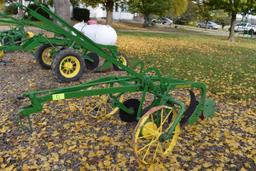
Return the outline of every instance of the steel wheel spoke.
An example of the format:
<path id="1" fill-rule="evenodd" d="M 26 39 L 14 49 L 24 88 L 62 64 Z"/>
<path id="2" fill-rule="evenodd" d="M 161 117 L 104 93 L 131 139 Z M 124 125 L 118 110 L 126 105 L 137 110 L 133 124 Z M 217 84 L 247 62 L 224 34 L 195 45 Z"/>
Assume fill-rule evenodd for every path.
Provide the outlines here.
<path id="1" fill-rule="evenodd" d="M 153 137 L 152 140 L 146 145 L 142 148 L 136 151 L 139 152 L 145 149 L 152 144 L 155 140 Z"/>
<path id="2" fill-rule="evenodd" d="M 158 142 L 155 152 L 153 156 L 153 160 L 154 162 L 156 157 L 157 151 L 157 150 L 159 146 L 160 143 Z"/>
<path id="3" fill-rule="evenodd" d="M 159 130 L 160 128 L 162 133 L 162 128 L 164 124 L 167 120 L 172 112 L 172 110 L 170 110 L 170 111 L 167 115 L 163 122 L 161 124 L 159 128 Z"/>
<path id="4" fill-rule="evenodd" d="M 166 126 L 168 130 L 173 124 L 173 121 L 170 121 L 170 117 L 172 113 L 172 119 L 175 119 L 176 115 L 176 113 L 172 108 L 165 106 L 160 106 L 153 109 L 151 109 L 148 113 L 144 114 L 136 127 L 135 132 L 133 138 L 134 145 L 133 146 L 135 154 L 135 157 L 139 159 L 142 163 L 146 164 L 150 164 L 156 162 L 158 157 L 160 157 L 164 156 L 173 150 L 174 147 L 177 141 L 177 137 L 179 136 L 179 126 L 178 124 L 175 128 L 174 133 L 173 131 L 174 136 L 164 142 L 160 141 L 160 136 L 164 133 Z M 151 122 L 151 118 L 153 121 L 156 116 L 159 122 L 159 127 L 157 127 L 157 123 Z"/>

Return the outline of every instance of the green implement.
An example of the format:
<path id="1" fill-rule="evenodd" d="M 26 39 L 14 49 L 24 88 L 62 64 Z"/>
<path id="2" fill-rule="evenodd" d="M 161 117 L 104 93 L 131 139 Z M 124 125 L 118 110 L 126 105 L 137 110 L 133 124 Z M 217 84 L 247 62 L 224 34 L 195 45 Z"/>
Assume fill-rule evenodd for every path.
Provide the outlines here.
<path id="1" fill-rule="evenodd" d="M 92 106 L 92 110 L 87 110 L 86 112 L 96 118 L 113 115 L 119 108 L 119 115 L 121 120 L 125 122 L 138 122 L 133 135 L 133 147 L 135 155 L 139 161 L 145 164 L 153 163 L 164 156 L 169 154 L 173 149 L 180 133 L 180 128 L 188 124 L 194 124 L 200 118 L 207 118 L 212 117 L 215 111 L 215 106 L 214 101 L 206 98 L 206 85 L 202 83 L 189 81 L 179 80 L 169 77 L 161 75 L 159 70 L 152 68 L 145 69 L 143 64 L 138 64 L 132 68 L 124 65 L 121 60 L 117 60 L 117 49 L 110 53 L 100 46 L 96 44 L 68 24 L 55 14 L 49 11 L 43 6 L 40 7 L 48 12 L 53 19 L 57 21 L 57 25 L 48 19 L 44 18 L 35 11 L 25 8 L 28 13 L 42 22 L 39 26 L 31 24 L 32 25 L 60 35 L 64 33 L 66 42 L 70 42 L 72 46 L 61 51 L 54 59 L 66 59 L 67 63 L 58 65 L 64 68 L 71 73 L 72 67 L 69 63 L 77 65 L 81 62 L 77 52 L 73 49 L 80 49 L 96 53 L 107 61 L 126 72 L 126 76 L 108 76 L 74 86 L 49 90 L 32 91 L 25 93 L 19 97 L 20 100 L 24 99 L 28 99 L 30 103 L 28 106 L 20 108 L 18 115 L 21 118 L 19 122 L 22 127 L 26 127 L 22 118 L 29 118 L 33 113 L 37 113 L 42 111 L 45 104 L 50 101 L 57 101 L 74 98 L 87 97 Z M 188 90 L 190 99 L 190 104 L 186 106 L 184 101 L 175 99 L 173 93 L 176 90 Z M 45 36 L 34 36 L 30 41 L 40 42 Z M 125 94 L 132 94 L 138 98 L 123 99 Z M 55 44 L 61 43 L 63 38 L 54 38 L 50 41 L 55 41 Z M 53 65 L 57 65 L 57 61 L 53 61 Z M 109 111 L 105 111 L 110 108 L 106 105 L 112 106 Z M 151 100 L 148 103 L 149 95 Z M 30 128 L 32 129 L 30 120 Z"/>
<path id="2" fill-rule="evenodd" d="M 20 10 L 23 10 L 26 17 L 16 18 L 0 13 L 0 23 L 4 23 L 13 25 L 24 30 L 25 26 L 35 27 L 51 33 L 54 36 L 48 37 L 43 34 L 27 37 L 19 30 L 16 31 L 14 35 L 23 35 L 23 38 L 17 37 L 13 38 L 12 36 L 3 34 L 4 38 L 14 40 L 9 43 L 2 43 L 0 47 L 0 51 L 18 51 L 31 52 L 36 48 L 35 56 L 39 64 L 45 69 L 50 69 L 51 67 L 54 77 L 60 82 L 67 82 L 76 81 L 80 79 L 84 71 L 100 71 L 109 70 L 112 66 L 116 70 L 122 70 L 111 62 L 105 58 L 107 54 L 113 56 L 115 61 L 119 61 L 127 66 L 127 61 L 125 57 L 118 52 L 117 46 L 113 45 L 108 45 L 96 44 L 90 39 L 72 26 L 67 23 L 53 12 L 46 6 L 36 1 L 30 1 L 38 5 L 38 9 L 32 9 L 21 4 L 17 4 Z M 50 17 L 47 18 L 37 12 L 39 8 Z M 100 67 L 99 64 L 100 58 L 105 59 L 104 63 Z M 30 17 L 38 20 L 38 22 L 30 21 Z"/>

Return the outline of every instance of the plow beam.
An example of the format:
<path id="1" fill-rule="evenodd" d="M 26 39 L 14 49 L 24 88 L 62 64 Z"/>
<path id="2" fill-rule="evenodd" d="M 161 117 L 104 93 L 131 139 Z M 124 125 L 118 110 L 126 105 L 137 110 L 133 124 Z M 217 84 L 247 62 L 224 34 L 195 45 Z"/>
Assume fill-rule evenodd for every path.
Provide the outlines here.
<path id="1" fill-rule="evenodd" d="M 64 88 L 49 90 L 38 91 L 34 91 L 27 93 L 23 94 L 20 99 L 29 98 L 31 105 L 24 107 L 19 110 L 18 114 L 23 116 L 25 117 L 37 112 L 41 112 L 44 104 L 49 101 L 54 101 L 67 99 L 74 98 L 78 98 L 90 96 L 95 96 L 109 94 L 119 94 L 117 95 L 123 94 L 129 92 L 137 92 L 141 90 L 140 87 L 142 86 L 139 84 L 134 84 L 130 83 L 136 81 L 137 80 L 132 78 L 126 77 L 121 78 L 113 77 L 108 77 L 110 78 L 99 79 L 99 80 L 88 83 L 81 84 L 77 86 L 75 86 Z M 113 87 L 96 89 L 91 90 L 90 87 L 101 85 L 102 84 L 110 84 L 108 85 L 121 84 L 117 87 Z"/>

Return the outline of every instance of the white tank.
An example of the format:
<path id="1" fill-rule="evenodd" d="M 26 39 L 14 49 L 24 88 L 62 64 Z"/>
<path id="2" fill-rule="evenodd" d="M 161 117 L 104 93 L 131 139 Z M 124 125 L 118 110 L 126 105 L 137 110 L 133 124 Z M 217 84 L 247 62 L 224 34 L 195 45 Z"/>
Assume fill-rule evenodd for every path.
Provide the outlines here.
<path id="1" fill-rule="evenodd" d="M 98 24 L 89 25 L 83 22 L 82 22 L 75 24 L 74 27 L 75 28 L 84 34 L 93 41 L 98 44 L 107 45 L 116 45 L 117 39 L 117 34 L 115 30 L 110 26 L 106 25 L 102 25 Z"/>

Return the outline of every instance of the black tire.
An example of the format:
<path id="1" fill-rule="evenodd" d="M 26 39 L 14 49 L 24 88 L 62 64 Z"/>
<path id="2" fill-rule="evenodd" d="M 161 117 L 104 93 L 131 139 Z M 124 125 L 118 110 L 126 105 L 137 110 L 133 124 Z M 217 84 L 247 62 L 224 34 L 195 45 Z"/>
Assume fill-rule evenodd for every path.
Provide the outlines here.
<path id="1" fill-rule="evenodd" d="M 85 62 L 83 58 L 76 52 L 72 49 L 65 49 L 58 52 L 53 60 L 52 67 L 52 72 L 55 79 L 57 79 L 58 82 L 67 82 L 78 81 L 82 76 L 84 72 L 85 68 Z M 70 57 L 70 56 L 75 58 L 80 66 L 79 70 L 78 68 L 78 72 L 76 75 L 71 77 L 67 77 L 61 73 L 60 68 L 61 63 L 65 60 L 66 57 Z M 74 64 L 73 65 L 74 67 Z"/>
<path id="2" fill-rule="evenodd" d="M 127 107 L 129 109 L 133 109 L 134 112 L 131 114 L 128 113 L 124 111 L 120 108 L 119 112 L 119 116 L 122 121 L 125 122 L 133 122 L 137 121 L 137 115 L 140 104 L 140 101 L 137 99 L 130 99 L 126 100 L 124 103 L 123 101 L 123 105 Z"/>
<path id="3" fill-rule="evenodd" d="M 93 60 L 93 62 L 87 61 L 85 61 L 86 68 L 91 71 L 92 70 L 96 69 L 99 65 L 100 59 L 99 57 L 96 53 L 90 52 L 86 55 Z"/>
<path id="4" fill-rule="evenodd" d="M 51 45 L 47 44 L 40 46 L 36 51 L 35 53 L 35 57 L 37 61 L 43 69 L 51 69 L 51 65 L 48 64 L 44 62 L 43 58 L 42 54 L 43 55 L 44 50 L 46 50 L 48 48 L 52 47 Z"/>
<path id="5" fill-rule="evenodd" d="M 117 57 L 116 56 L 116 60 L 119 60 L 120 56 L 123 60 L 124 58 L 126 63 L 125 66 L 128 66 L 128 62 L 127 58 L 125 54 L 119 53 Z M 113 69 L 116 71 L 122 71 L 122 69 L 117 66 L 113 64 Z"/>

